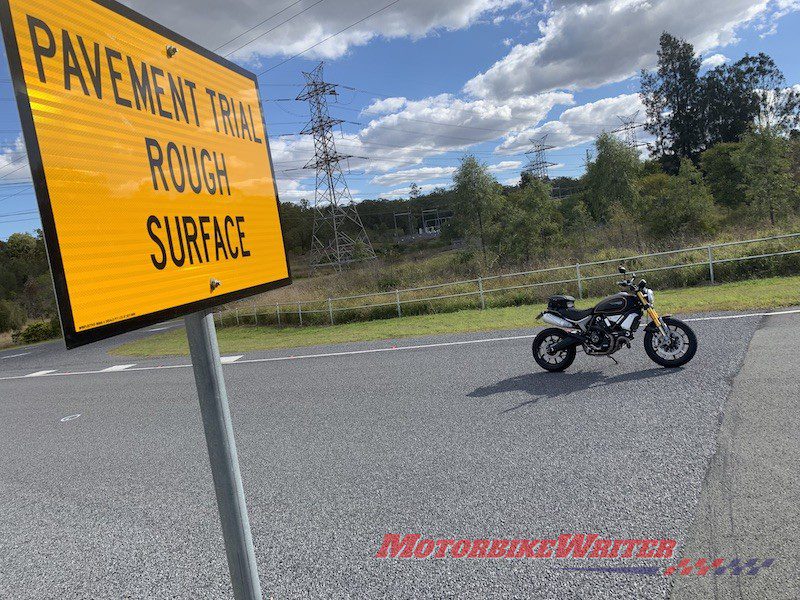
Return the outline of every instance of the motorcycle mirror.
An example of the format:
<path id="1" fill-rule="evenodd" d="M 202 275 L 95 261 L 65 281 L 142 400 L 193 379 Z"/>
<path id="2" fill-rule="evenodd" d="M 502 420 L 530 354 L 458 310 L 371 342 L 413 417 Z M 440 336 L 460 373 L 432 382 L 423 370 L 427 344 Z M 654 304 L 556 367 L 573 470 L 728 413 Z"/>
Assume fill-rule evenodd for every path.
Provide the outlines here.
<path id="1" fill-rule="evenodd" d="M 619 265 L 618 269 L 619 273 L 623 274 L 627 273 L 627 269 L 623 265 Z"/>
<path id="2" fill-rule="evenodd" d="M 638 285 L 639 289 L 643 289 L 646 288 L 647 284 L 646 280 L 645 279 L 641 279 Z"/>

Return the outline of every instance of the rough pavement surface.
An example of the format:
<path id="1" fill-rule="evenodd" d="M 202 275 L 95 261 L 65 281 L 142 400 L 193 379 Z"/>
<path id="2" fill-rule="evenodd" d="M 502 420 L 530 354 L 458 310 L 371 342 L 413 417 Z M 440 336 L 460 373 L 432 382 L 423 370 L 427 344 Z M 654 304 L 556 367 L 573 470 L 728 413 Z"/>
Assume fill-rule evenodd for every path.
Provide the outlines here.
<path id="1" fill-rule="evenodd" d="M 669 372 L 648 361 L 639 338 L 632 351 L 619 353 L 621 364 L 580 354 L 572 368 L 564 374 L 542 373 L 532 360 L 529 339 L 392 352 L 225 366 L 225 372 L 265 598 L 667 598 L 670 578 L 562 571 L 572 562 L 521 560 L 380 560 L 373 558 L 386 532 L 409 532 L 448 538 L 544 538 L 572 532 L 594 532 L 614 538 L 674 538 L 682 542 L 692 522 L 726 400 L 759 319 L 693 322 L 700 342 L 699 354 L 686 368 Z M 0 381 L 0 574 L 0 598 L 230 598 L 230 587 L 191 369 L 173 369 L 64 377 L 41 377 Z M 13 373 L 59 368 L 57 351 L 47 357 L 0 367 Z M 85 354 L 88 363 L 138 362 Z M 347 345 L 347 349 L 387 346 L 389 342 Z M 82 416 L 64 423 L 62 417 L 78 413 Z"/>
<path id="2" fill-rule="evenodd" d="M 793 600 L 800 598 L 800 436 L 800 355 L 794 350 L 800 335 L 800 320 L 787 315 L 767 318 L 752 339 L 746 361 L 726 405 L 717 451 L 711 462 L 698 506 L 696 519 L 683 553 L 688 557 L 759 559 L 776 558 L 775 563 L 755 576 L 680 577 L 675 580 L 672 596 L 674 600 L 699 600 L 710 598 Z"/>

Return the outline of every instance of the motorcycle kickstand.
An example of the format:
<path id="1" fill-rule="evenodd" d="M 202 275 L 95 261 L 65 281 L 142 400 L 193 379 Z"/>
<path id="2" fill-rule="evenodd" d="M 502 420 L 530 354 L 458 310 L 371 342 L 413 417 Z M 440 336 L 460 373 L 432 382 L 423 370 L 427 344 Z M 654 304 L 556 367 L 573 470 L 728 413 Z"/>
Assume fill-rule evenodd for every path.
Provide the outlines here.
<path id="1" fill-rule="evenodd" d="M 621 364 L 612 356 L 608 355 L 608 359 L 609 358 L 617 365 Z"/>

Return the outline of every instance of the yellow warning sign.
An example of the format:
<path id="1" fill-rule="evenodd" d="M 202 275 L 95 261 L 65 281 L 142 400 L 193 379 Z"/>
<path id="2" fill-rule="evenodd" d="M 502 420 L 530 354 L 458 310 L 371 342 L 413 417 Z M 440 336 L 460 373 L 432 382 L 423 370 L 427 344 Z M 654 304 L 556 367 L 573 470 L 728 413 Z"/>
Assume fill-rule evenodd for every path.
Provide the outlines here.
<path id="1" fill-rule="evenodd" d="M 0 0 L 3 30 L 68 347 L 72 347 L 291 282 L 280 225 L 277 196 L 256 76 L 111 0 Z"/>

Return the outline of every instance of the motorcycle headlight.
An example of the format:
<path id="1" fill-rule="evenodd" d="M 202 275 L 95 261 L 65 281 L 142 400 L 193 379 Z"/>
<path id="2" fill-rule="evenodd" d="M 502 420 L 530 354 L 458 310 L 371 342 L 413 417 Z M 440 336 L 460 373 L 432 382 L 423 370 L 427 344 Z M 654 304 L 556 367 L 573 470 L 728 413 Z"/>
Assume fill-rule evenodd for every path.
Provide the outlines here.
<path id="1" fill-rule="evenodd" d="M 647 300 L 650 305 L 654 305 L 654 292 L 650 289 L 646 289 L 645 292 L 645 296 Z"/>

